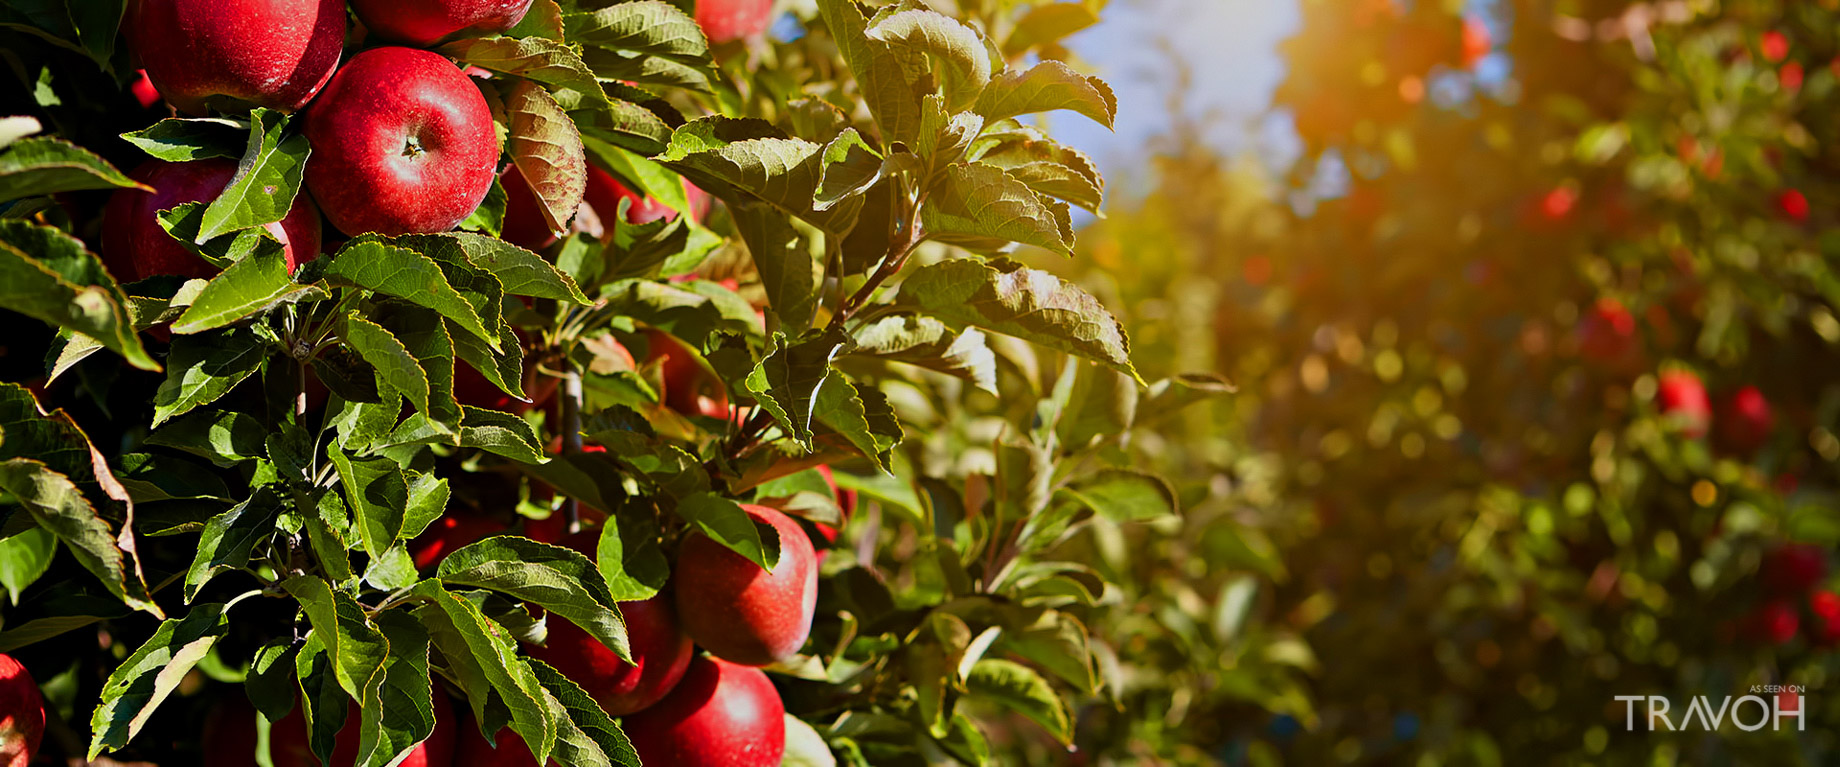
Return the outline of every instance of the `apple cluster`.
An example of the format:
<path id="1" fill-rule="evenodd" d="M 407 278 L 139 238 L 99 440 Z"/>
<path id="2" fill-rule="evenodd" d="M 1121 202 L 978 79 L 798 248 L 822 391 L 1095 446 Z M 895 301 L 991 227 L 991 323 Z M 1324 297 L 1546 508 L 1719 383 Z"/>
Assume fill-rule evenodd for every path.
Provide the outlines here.
<path id="1" fill-rule="evenodd" d="M 322 219 L 342 236 L 444 232 L 455 228 L 478 208 L 500 175 L 501 148 L 488 101 L 458 64 L 427 48 L 454 40 L 506 32 L 525 17 L 532 0 L 352 0 L 350 8 L 360 24 L 348 30 L 345 0 L 138 0 L 129 4 L 123 27 L 145 76 L 134 88 L 145 105 L 161 99 L 180 112 L 195 116 L 260 108 L 299 113 L 311 153 L 305 169 L 305 188 L 284 218 L 266 228 L 282 244 L 290 268 L 320 255 L 322 240 Z M 109 270 L 125 283 L 159 275 L 209 277 L 216 269 L 165 232 L 155 214 L 182 204 L 215 200 L 236 173 L 236 163 L 221 158 L 180 162 L 149 160 L 128 174 L 153 190 L 124 189 L 115 194 L 105 212 L 102 252 Z M 626 220 L 637 223 L 674 215 L 669 209 L 630 190 L 604 171 L 590 166 L 586 201 L 573 220 L 575 228 L 598 235 L 629 199 Z M 706 0 L 697 4 L 696 19 L 713 43 L 725 43 L 761 34 L 770 20 L 771 0 Z M 538 213 L 535 195 L 515 168 L 506 162 L 502 183 L 508 195 L 504 239 L 535 250 L 556 240 Z M 706 210 L 710 199 L 692 187 L 687 189 L 694 210 Z M 351 40 L 359 41 L 357 52 L 340 60 Z"/>

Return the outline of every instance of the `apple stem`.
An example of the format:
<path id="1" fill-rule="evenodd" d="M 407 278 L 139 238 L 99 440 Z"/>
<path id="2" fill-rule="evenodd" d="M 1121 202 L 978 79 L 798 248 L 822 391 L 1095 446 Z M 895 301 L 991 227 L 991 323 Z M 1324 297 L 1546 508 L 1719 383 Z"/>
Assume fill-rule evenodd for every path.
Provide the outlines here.
<path id="1" fill-rule="evenodd" d="M 581 422 L 581 410 L 583 402 L 583 387 L 580 373 L 572 361 L 565 360 L 562 398 L 563 452 L 569 455 L 582 453 Z M 572 534 L 580 531 L 580 516 L 579 501 L 571 496 L 566 500 L 563 508 L 567 533 Z"/>

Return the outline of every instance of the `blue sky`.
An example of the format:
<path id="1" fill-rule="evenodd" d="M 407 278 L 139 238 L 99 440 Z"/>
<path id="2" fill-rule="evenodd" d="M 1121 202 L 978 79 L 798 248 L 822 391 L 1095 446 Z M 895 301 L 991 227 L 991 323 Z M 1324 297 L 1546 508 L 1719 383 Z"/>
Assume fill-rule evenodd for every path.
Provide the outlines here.
<path id="1" fill-rule="evenodd" d="M 1059 139 L 1094 156 L 1107 176 L 1118 182 L 1143 181 L 1136 172 L 1150 152 L 1151 139 L 1168 129 L 1172 91 L 1176 90 L 1174 56 L 1189 64 L 1192 79 L 1183 109 L 1208 125 L 1207 139 L 1225 152 L 1234 153 L 1257 149 L 1281 165 L 1292 151 L 1295 142 L 1284 120 L 1263 120 L 1271 94 L 1285 73 L 1275 46 L 1295 31 L 1300 21 L 1296 0 L 1112 0 L 1100 23 L 1067 41 L 1083 62 L 1112 85 L 1120 101 L 1116 133 L 1068 112 L 1053 117 L 1052 129 Z"/>

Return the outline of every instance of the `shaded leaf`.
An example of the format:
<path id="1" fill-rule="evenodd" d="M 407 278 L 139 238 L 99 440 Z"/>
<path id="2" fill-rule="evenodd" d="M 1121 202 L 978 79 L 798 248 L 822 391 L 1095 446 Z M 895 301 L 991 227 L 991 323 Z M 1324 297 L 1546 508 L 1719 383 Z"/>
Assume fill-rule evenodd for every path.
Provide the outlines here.
<path id="1" fill-rule="evenodd" d="M 515 536 L 496 536 L 460 548 L 447 555 L 440 563 L 436 576 L 448 586 L 471 586 L 494 590 L 533 604 L 569 619 L 623 658 L 630 659 L 626 630 L 607 584 L 593 562 L 572 549 L 542 543 Z"/>
<path id="2" fill-rule="evenodd" d="M 85 335 L 119 354 L 137 368 L 156 371 L 162 369 L 143 348 L 130 315 L 128 300 L 96 256 L 88 252 L 80 241 L 60 231 L 18 220 L 0 220 L 0 306 Z"/>
<path id="3" fill-rule="evenodd" d="M 787 345 L 783 336 L 776 336 L 775 348 L 760 361 L 746 379 L 745 385 L 792 438 L 809 448 L 812 436 L 811 420 L 819 389 L 832 371 L 831 364 L 845 349 L 849 340 L 842 328 L 831 328 L 822 333 L 795 344 Z"/>
<path id="4" fill-rule="evenodd" d="M 770 571 L 777 565 L 781 548 L 777 528 L 756 523 L 735 501 L 710 493 L 699 493 L 678 500 L 677 512 L 705 536 Z"/>
<path id="5" fill-rule="evenodd" d="M 62 192 L 94 189 L 135 188 L 151 191 L 150 187 L 130 179 L 106 161 L 87 150 L 61 139 L 50 137 L 31 137 L 14 142 L 0 153 L 0 202 Z"/>
<path id="6" fill-rule="evenodd" d="M 1074 238 L 1069 212 L 1065 204 L 1042 196 L 1016 177 L 997 167 L 981 164 L 955 164 L 947 168 L 922 208 L 922 219 L 930 237 L 952 241 L 950 235 L 1018 242 L 1070 256 Z"/>
<path id="7" fill-rule="evenodd" d="M 255 546 L 271 537 L 277 531 L 275 523 L 284 508 L 282 501 L 272 488 L 266 486 L 257 489 L 251 497 L 227 511 L 212 518 L 206 525 L 198 544 L 198 550 L 186 574 L 184 586 L 186 603 L 190 603 L 205 584 L 218 572 L 245 567 Z"/>
<path id="8" fill-rule="evenodd" d="M 258 107 L 251 111 L 248 142 L 235 174 L 217 197 L 212 200 L 204 212 L 199 231 L 191 241 L 201 244 L 235 230 L 261 226 L 281 220 L 289 212 L 302 182 L 305 164 L 311 150 L 305 135 L 297 132 L 284 136 L 289 120 L 286 114 Z"/>
<path id="9" fill-rule="evenodd" d="M 179 162 L 215 158 L 238 158 L 242 156 L 248 143 L 249 127 L 244 121 L 226 118 L 166 118 L 142 130 L 120 134 L 122 138 L 155 158 L 170 162 Z"/>
<path id="10" fill-rule="evenodd" d="M 953 327 L 975 326 L 1096 361 L 1135 377 L 1129 356 L 1129 343 L 1120 324 L 1098 300 L 1078 287 L 1044 271 L 1022 268 L 1010 262 L 983 263 L 968 258 L 932 264 L 918 269 L 903 282 L 897 304 L 937 317 Z"/>
<path id="11" fill-rule="evenodd" d="M 226 604 L 203 604 L 196 606 L 185 618 L 165 620 L 148 640 L 125 659 L 110 675 L 101 692 L 100 703 L 91 716 L 92 737 L 87 756 L 93 761 L 102 751 L 121 749 L 139 733 L 155 710 L 227 631 Z"/>
<path id="12" fill-rule="evenodd" d="M 520 80 L 504 97 L 510 132 L 508 153 L 539 202 L 539 209 L 552 232 L 565 232 L 584 196 L 587 182 L 586 158 L 580 133 L 575 124 L 547 91 L 532 82 Z"/>

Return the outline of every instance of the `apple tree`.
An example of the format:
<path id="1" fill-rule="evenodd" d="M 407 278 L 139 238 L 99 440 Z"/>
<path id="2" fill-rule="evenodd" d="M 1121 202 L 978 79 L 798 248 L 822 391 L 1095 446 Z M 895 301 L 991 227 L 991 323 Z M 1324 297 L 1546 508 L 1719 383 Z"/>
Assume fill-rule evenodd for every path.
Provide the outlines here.
<path id="1" fill-rule="evenodd" d="M 1179 495 L 1126 448 L 1134 435 L 1227 388 L 1206 375 L 1142 381 L 1121 324 L 1091 292 L 1013 257 L 1074 252 L 1070 205 L 1097 210 L 1104 184 L 1087 156 L 1052 139 L 1033 116 L 1063 110 L 1110 126 L 1117 104 L 1108 86 L 1070 66 L 1058 39 L 1096 21 L 1094 2 L 864 3 L 821 0 L 776 17 L 762 0 L 523 1 L 134 0 L 0 9 L 13 116 L 0 121 L 0 291 L 8 331 L 0 407 L 0 575 L 7 597 L 0 646 L 44 684 L 48 734 L 0 742 L 28 754 L 180 764 L 987 764 L 1074 742 L 1077 710 L 1106 695 L 1111 648 L 1089 624 L 1116 593 L 1078 541 L 1083 531 L 1175 519 Z"/>

